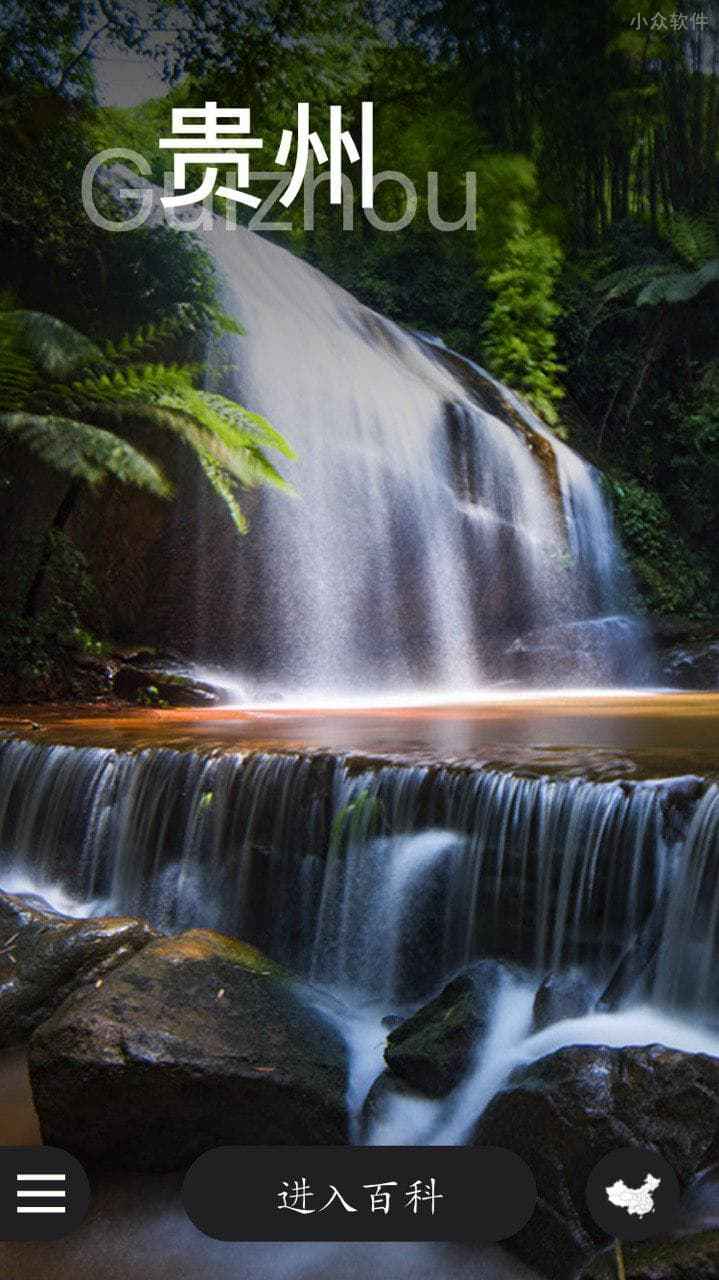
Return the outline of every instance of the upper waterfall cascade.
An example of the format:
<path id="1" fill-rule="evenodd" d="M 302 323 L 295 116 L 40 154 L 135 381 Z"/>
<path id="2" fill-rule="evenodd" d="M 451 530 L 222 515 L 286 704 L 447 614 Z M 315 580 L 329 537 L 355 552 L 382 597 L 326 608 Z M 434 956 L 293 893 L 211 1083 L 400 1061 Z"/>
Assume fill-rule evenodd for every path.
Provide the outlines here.
<path id="1" fill-rule="evenodd" d="M 264 492 L 251 511 L 251 532 L 237 553 L 223 607 L 234 617 L 236 641 L 232 664 L 261 690 L 279 688 L 314 696 L 395 694 L 427 688 L 457 695 L 501 680 L 533 685 L 637 685 L 649 676 L 646 636 L 640 623 L 626 615 L 626 578 L 600 478 L 513 394 L 472 363 L 374 313 L 301 259 L 242 228 L 229 233 L 218 225 L 204 237 L 225 282 L 225 307 L 244 326 L 244 335 L 223 339 L 214 354 L 216 384 L 280 428 L 299 458 L 283 467 L 298 496 Z M 212 644 L 212 618 L 198 620 L 198 654 Z"/>

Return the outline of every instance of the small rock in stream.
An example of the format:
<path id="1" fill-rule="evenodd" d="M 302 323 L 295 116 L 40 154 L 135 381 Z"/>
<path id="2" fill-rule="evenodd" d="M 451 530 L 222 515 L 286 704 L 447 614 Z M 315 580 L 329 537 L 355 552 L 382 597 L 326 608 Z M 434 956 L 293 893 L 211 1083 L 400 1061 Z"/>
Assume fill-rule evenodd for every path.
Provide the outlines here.
<path id="1" fill-rule="evenodd" d="M 499 990 L 512 973 L 508 966 L 496 960 L 483 959 L 477 961 L 450 982 L 438 996 L 393 1030 L 388 1037 L 385 1059 L 392 1072 L 411 1086 L 433 1097 L 446 1096 L 461 1080 L 470 1068 L 476 1044 L 485 1037 L 490 1027 Z"/>
<path id="2" fill-rule="evenodd" d="M 582 971 L 573 969 L 547 975 L 541 983 L 534 999 L 532 1033 L 538 1032 L 553 1024 L 563 1020 L 584 1017 L 594 1006 L 598 995 L 592 983 Z"/>

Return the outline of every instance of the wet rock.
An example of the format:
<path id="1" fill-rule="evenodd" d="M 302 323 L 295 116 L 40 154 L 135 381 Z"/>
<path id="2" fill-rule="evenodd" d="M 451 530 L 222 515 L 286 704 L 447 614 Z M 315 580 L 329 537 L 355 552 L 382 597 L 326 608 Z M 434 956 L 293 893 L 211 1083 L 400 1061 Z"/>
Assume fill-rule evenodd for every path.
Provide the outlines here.
<path id="1" fill-rule="evenodd" d="M 109 657 L 121 664 L 152 666 L 156 667 L 160 664 L 172 663 L 176 664 L 182 661 L 181 656 L 177 653 L 163 648 L 162 650 L 150 645 L 123 645 L 113 644 L 110 649 Z"/>
<path id="2" fill-rule="evenodd" d="M 24 897 L 0 893 L 0 1048 L 19 1044 L 77 988 L 93 989 L 93 984 L 148 944 L 156 935 L 144 921 L 128 918 L 79 919 L 58 914 L 35 895 Z"/>
<path id="3" fill-rule="evenodd" d="M 654 910 L 620 957 L 608 982 L 596 1004 L 597 1010 L 603 1012 L 618 1010 L 629 998 L 645 995 L 663 938 L 666 915 L 666 895 L 662 895 Z"/>
<path id="4" fill-rule="evenodd" d="M 381 1022 L 383 1027 L 389 1030 L 393 1030 L 397 1027 L 401 1025 L 404 1019 L 400 1014 L 388 1014 L 382 1018 Z"/>
<path id="5" fill-rule="evenodd" d="M 185 675 L 151 667 L 122 666 L 113 677 L 113 692 L 119 697 L 146 705 L 186 707 L 198 707 L 219 705 L 221 698 L 218 690 L 209 685 Z"/>
<path id="6" fill-rule="evenodd" d="M 447 985 L 440 994 L 390 1033 L 385 1052 L 385 1059 L 390 1069 L 406 1083 L 433 1097 L 446 1096 L 460 1081 L 470 1067 L 475 1046 L 486 1034 L 490 1025 L 499 988 L 509 979 L 509 967 L 497 961 L 485 959 L 476 962 Z"/>
<path id="7" fill-rule="evenodd" d="M 516 1072 L 480 1118 L 473 1134 L 473 1144 L 505 1146 L 523 1157 L 534 1172 L 540 1196 L 533 1218 L 506 1246 L 553 1280 L 569 1280 L 607 1240 L 587 1212 L 584 1195 L 588 1176 L 601 1158 L 613 1150 L 629 1146 L 655 1149 L 672 1165 L 682 1183 L 715 1159 L 719 1143 L 719 1060 L 705 1055 L 691 1055 L 656 1046 L 619 1049 L 597 1046 L 577 1046 L 564 1049 Z"/>
<path id="8" fill-rule="evenodd" d="M 706 780 L 695 775 L 686 775 L 666 780 L 660 787 L 661 803 L 663 818 L 663 833 L 666 840 L 674 840 L 683 838 L 695 808 L 706 786 Z"/>
<path id="9" fill-rule="evenodd" d="M 222 1144 L 344 1144 L 349 1139 L 346 1106 L 347 1069 L 344 1042 L 329 1023 L 304 1003 L 297 987 L 283 970 L 250 946 L 206 930 L 194 930 L 180 936 L 157 940 L 106 980 L 101 988 L 67 1002 L 32 1038 L 29 1057 L 31 1083 L 45 1143 L 69 1149 L 86 1162 L 143 1171 L 184 1168 L 202 1151 Z"/>
<path id="10" fill-rule="evenodd" d="M 95 674 L 101 678 L 105 685 L 110 686 L 113 678 L 115 668 L 111 660 L 106 657 L 90 653 L 81 652 L 74 656 L 74 661 L 77 666 Z"/>
<path id="11" fill-rule="evenodd" d="M 674 645 L 662 655 L 660 671 L 662 678 L 670 685 L 693 690 L 711 690 L 719 688 L 719 639 L 714 641 Z"/>
<path id="12" fill-rule="evenodd" d="M 681 839 L 685 833 L 695 807 L 706 786 L 706 779 L 694 774 L 689 774 L 653 781 L 643 781 L 638 783 L 631 780 L 624 780 L 619 783 L 620 789 L 626 794 L 630 794 L 634 791 L 651 789 L 658 798 L 662 814 L 664 838 L 671 841 Z"/>
<path id="13" fill-rule="evenodd" d="M 596 1000 L 596 991 L 586 975 L 580 970 L 568 970 L 547 975 L 538 989 L 534 1002 L 532 1032 L 538 1032 L 555 1023 L 566 1019 L 582 1017 L 593 1008 Z"/>
<path id="14" fill-rule="evenodd" d="M 719 689 L 719 620 L 715 617 L 702 621 L 677 618 L 656 619 L 653 624 L 655 644 L 657 648 L 660 679 L 668 685 L 693 690 Z"/>

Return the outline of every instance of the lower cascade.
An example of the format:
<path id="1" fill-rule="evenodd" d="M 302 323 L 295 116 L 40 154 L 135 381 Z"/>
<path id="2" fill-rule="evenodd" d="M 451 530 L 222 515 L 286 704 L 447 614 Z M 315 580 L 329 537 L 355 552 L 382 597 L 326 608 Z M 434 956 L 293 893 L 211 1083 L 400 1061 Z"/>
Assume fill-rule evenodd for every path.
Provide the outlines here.
<path id="1" fill-rule="evenodd" d="M 424 763 L 315 749 L 207 753 L 163 747 L 130 750 L 41 744 L 10 737 L 0 743 L 0 949 L 6 958 L 0 985 L 0 1044 L 11 1047 L 24 1032 L 31 1088 L 44 1142 L 95 1163 L 147 1174 L 188 1167 L 216 1146 L 505 1147 L 524 1160 L 541 1192 L 528 1226 L 509 1242 L 512 1253 L 544 1274 L 570 1280 L 583 1260 L 607 1242 L 581 1209 L 588 1173 L 607 1152 L 629 1144 L 659 1149 L 696 1197 L 708 1177 L 708 1215 L 719 1117 L 719 992 L 714 975 L 719 933 L 719 784 L 692 775 L 651 781 L 520 775 L 466 763 Z"/>
<path id="2" fill-rule="evenodd" d="M 137 913 L 168 933 L 203 925 L 249 941 L 306 978 L 386 1008 L 419 1001 L 477 957 L 497 957 L 521 968 L 535 979 L 579 966 L 587 973 L 609 1011 L 640 1000 L 655 1008 L 719 1026 L 719 996 L 714 963 L 719 938 L 719 786 L 693 778 L 642 782 L 533 778 L 463 766 L 399 764 L 320 752 L 210 755 L 156 748 L 130 753 L 6 740 L 0 747 L 0 885 L 9 892 L 36 892 L 70 914 Z"/>

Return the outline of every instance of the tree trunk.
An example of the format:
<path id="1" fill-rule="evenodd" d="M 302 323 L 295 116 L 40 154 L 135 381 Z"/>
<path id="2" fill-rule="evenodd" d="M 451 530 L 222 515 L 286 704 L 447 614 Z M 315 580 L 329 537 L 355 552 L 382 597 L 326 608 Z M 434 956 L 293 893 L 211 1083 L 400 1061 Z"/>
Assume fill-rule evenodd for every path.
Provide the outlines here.
<path id="1" fill-rule="evenodd" d="M 46 533 L 38 564 L 27 594 L 23 611 L 24 617 L 31 620 L 37 618 L 39 609 L 42 588 L 51 559 L 53 546 L 52 534 L 64 530 L 76 506 L 83 482 L 75 479 L 70 484 Z"/>

